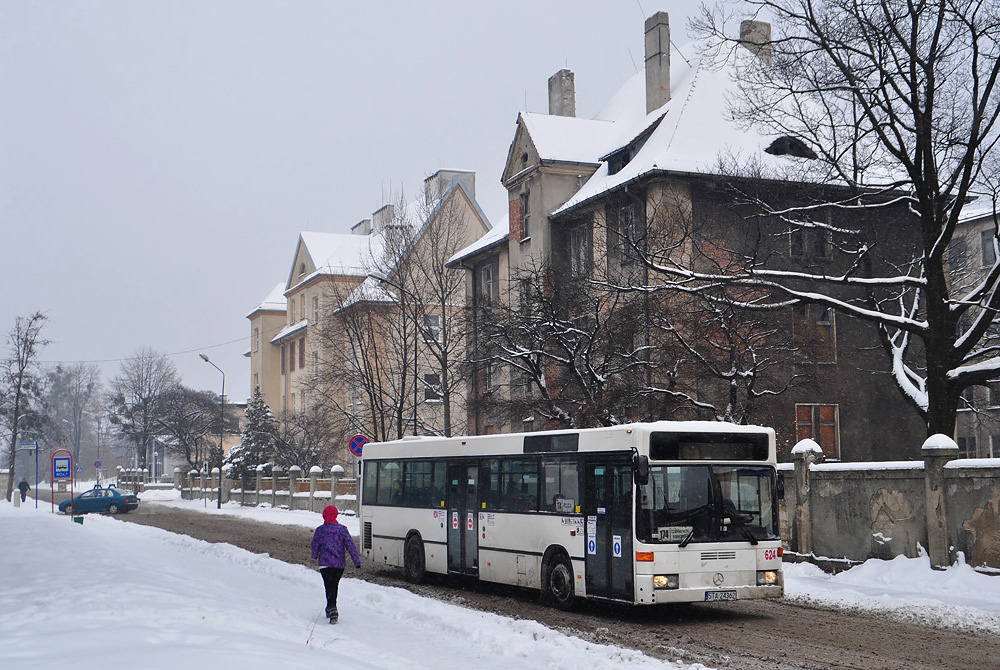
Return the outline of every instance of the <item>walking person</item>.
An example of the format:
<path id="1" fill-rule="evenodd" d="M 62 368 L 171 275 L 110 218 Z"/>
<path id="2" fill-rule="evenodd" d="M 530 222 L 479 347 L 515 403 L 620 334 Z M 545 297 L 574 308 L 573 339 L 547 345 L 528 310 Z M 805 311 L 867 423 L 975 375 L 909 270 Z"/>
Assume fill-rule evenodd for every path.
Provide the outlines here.
<path id="1" fill-rule="evenodd" d="M 18 485 L 18 488 L 20 492 L 21 500 L 23 503 L 26 499 L 26 495 L 30 487 L 26 479 L 22 478 Z"/>
<path id="2" fill-rule="evenodd" d="M 323 578 L 326 595 L 326 615 L 332 625 L 338 622 L 337 598 L 340 580 L 346 567 L 345 551 L 349 554 L 356 568 L 360 568 L 361 562 L 357 549 L 348 529 L 337 521 L 338 508 L 330 504 L 323 509 L 324 524 L 316 528 L 312 541 L 312 559 L 318 559 L 320 571 Z"/>

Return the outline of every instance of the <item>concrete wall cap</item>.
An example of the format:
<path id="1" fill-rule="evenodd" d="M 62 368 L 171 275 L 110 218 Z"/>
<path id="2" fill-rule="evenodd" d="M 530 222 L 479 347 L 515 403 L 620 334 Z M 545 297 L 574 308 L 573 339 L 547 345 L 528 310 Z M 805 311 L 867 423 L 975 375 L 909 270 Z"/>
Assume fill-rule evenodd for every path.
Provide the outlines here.
<path id="1" fill-rule="evenodd" d="M 217 467 L 215 467 L 211 469 L 211 474 L 214 475 L 218 475 L 220 471 L 221 470 Z"/>
<path id="2" fill-rule="evenodd" d="M 181 468 L 179 467 L 175 467 L 173 471 L 175 473 L 179 473 L 181 472 Z"/>
<path id="3" fill-rule="evenodd" d="M 296 465 L 292 465 L 288 469 L 289 474 L 298 474 L 302 473 L 302 468 Z"/>
<path id="4" fill-rule="evenodd" d="M 922 445 L 922 451 L 949 450 L 953 450 L 957 451 L 958 447 L 955 441 L 951 438 L 941 433 L 929 436 Z"/>
<path id="5" fill-rule="evenodd" d="M 344 473 L 344 468 L 340 465 L 335 465 L 331 467 L 331 473 L 336 474 L 340 474 Z"/>
<path id="6" fill-rule="evenodd" d="M 261 464 L 260 464 L 255 468 L 258 473 L 261 472 L 263 472 L 265 468 L 265 465 Z"/>
<path id="7" fill-rule="evenodd" d="M 800 441 L 795 445 L 791 451 L 791 454 L 803 454 L 811 452 L 823 454 L 823 451 L 819 444 L 813 440 L 808 438 Z"/>
<path id="8" fill-rule="evenodd" d="M 317 474 L 323 474 L 323 469 L 319 466 L 315 465 L 310 468 L 309 474 L 310 472 L 310 475 Z"/>

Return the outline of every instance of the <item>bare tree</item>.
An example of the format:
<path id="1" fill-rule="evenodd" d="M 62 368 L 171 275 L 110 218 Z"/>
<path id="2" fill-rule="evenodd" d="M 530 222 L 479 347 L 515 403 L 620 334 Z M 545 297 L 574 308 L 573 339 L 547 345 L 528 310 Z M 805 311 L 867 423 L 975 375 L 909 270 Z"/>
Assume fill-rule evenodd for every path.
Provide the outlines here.
<path id="1" fill-rule="evenodd" d="M 481 412 L 491 408 L 510 422 L 530 421 L 537 427 L 586 427 L 611 425 L 646 416 L 653 347 L 648 340 L 644 300 L 576 278 L 568 278 L 556 267 L 525 268 L 512 279 L 520 291 L 517 302 L 497 301 L 480 310 L 478 359 L 472 359 L 482 370 L 483 385 L 473 402 L 479 403 Z"/>
<path id="2" fill-rule="evenodd" d="M 102 384 L 99 368 L 94 364 L 80 362 L 66 365 L 58 365 L 47 373 L 47 385 L 44 404 L 46 414 L 56 434 L 67 436 L 72 448 L 74 462 L 80 462 L 83 437 L 90 422 L 86 417 L 95 410 L 101 391 Z"/>
<path id="3" fill-rule="evenodd" d="M 14 327 L 8 334 L 9 358 L 4 361 L 0 390 L 3 411 L 2 415 L 10 432 L 10 436 L 6 498 L 9 503 L 11 498 L 15 473 L 15 458 L 19 432 L 24 428 L 20 423 L 34 412 L 31 405 L 37 391 L 37 354 L 48 342 L 40 337 L 40 333 L 47 319 L 41 312 L 36 312 L 27 317 L 17 317 Z"/>
<path id="4" fill-rule="evenodd" d="M 213 456 L 218 447 L 219 428 L 218 424 L 220 411 L 218 397 L 210 391 L 196 391 L 177 384 L 168 388 L 161 394 L 155 416 L 155 431 L 160 437 L 167 451 L 184 459 L 189 466 L 196 468 Z"/>
<path id="5" fill-rule="evenodd" d="M 330 417 L 327 408 L 321 403 L 313 403 L 310 407 L 288 416 L 279 433 L 275 452 L 276 464 L 286 468 L 296 464 L 307 472 L 313 466 L 327 465 L 346 458 L 343 451 L 349 437 L 340 425 Z"/>
<path id="6" fill-rule="evenodd" d="M 153 436 L 162 429 L 159 423 L 164 395 L 179 383 L 175 367 L 165 356 L 147 348 L 142 348 L 122 363 L 119 374 L 111 380 L 109 396 L 107 400 L 110 420 L 119 434 L 131 441 L 139 468 L 146 468 Z"/>
<path id="7" fill-rule="evenodd" d="M 369 260 L 368 276 L 360 285 L 348 281 L 330 283 L 324 303 L 329 305 L 316 331 L 323 357 L 312 391 L 336 415 L 333 420 L 345 430 L 363 433 L 376 440 L 398 438 L 408 433 L 450 434 L 463 426 L 463 418 L 455 418 L 455 402 L 462 399 L 462 379 L 459 371 L 463 363 L 462 310 L 460 298 L 465 276 L 460 271 L 444 267 L 447 260 L 472 240 L 469 216 L 456 187 L 430 201 L 417 201 L 408 206 L 399 197 L 374 235 L 378 243 L 378 254 Z"/>
<path id="8" fill-rule="evenodd" d="M 465 430 L 465 417 L 455 416 L 455 407 L 464 399 L 465 381 L 459 373 L 464 357 L 466 327 L 463 301 L 465 276 L 463 270 L 447 268 L 446 263 L 473 240 L 467 207 L 463 206 L 462 195 L 457 190 L 431 201 L 423 200 L 419 208 L 425 226 L 418 233 L 420 244 L 414 248 L 415 262 L 412 275 L 419 335 L 425 353 L 434 372 L 419 380 L 418 388 L 426 391 L 425 396 L 441 402 L 442 422 L 440 426 L 427 426 L 427 431 L 448 436 Z"/>
<path id="9" fill-rule="evenodd" d="M 1000 6 L 990 1 L 849 3 L 832 0 L 748 0 L 774 23 L 774 36 L 758 40 L 754 48 L 762 58 L 745 58 L 727 35 L 724 12 L 706 10 L 693 27 L 716 40 L 716 54 L 735 60 L 742 91 L 731 112 L 748 125 L 779 137 L 767 152 L 791 155 L 797 177 L 827 188 L 806 199 L 746 198 L 758 214 L 783 224 L 785 242 L 812 238 L 833 246 L 841 262 L 825 269 L 776 267 L 763 252 L 746 257 L 742 270 L 723 275 L 693 271 L 665 255 L 648 257 L 649 266 L 673 283 L 683 282 L 687 291 L 714 291 L 720 281 L 760 291 L 744 306 L 758 310 L 809 302 L 875 324 L 898 386 L 925 420 L 929 433 L 953 434 L 960 393 L 968 386 L 982 384 L 1000 373 L 1000 352 L 991 339 L 991 328 L 1000 304 L 1000 260 L 994 262 L 970 291 L 956 291 L 949 278 L 948 251 L 966 204 L 977 188 L 989 188 L 989 170 L 995 165 L 1000 109 Z M 872 226 L 857 223 L 881 217 L 913 222 L 914 254 L 876 257 L 886 241 Z"/>

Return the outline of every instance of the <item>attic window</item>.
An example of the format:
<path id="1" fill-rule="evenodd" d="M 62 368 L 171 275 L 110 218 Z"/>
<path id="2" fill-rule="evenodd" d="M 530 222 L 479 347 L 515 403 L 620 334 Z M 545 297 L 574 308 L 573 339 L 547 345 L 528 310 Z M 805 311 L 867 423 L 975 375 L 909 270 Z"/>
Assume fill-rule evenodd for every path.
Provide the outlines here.
<path id="1" fill-rule="evenodd" d="M 608 157 L 608 171 L 609 175 L 614 175 L 624 168 L 632 158 L 632 154 L 628 147 L 626 147 Z"/>
<path id="2" fill-rule="evenodd" d="M 769 154 L 778 156 L 785 155 L 808 159 L 814 159 L 818 158 L 817 154 L 804 142 L 800 139 L 792 136 L 783 136 L 774 140 L 764 151 Z"/>
<path id="3" fill-rule="evenodd" d="M 521 161 L 522 167 L 526 167 L 528 160 L 528 154 L 529 153 L 525 152 L 521 154 Z"/>
<path id="4" fill-rule="evenodd" d="M 306 270 L 305 268 L 305 264 L 301 263 L 299 267 L 299 276 L 303 276 L 304 275 Z"/>

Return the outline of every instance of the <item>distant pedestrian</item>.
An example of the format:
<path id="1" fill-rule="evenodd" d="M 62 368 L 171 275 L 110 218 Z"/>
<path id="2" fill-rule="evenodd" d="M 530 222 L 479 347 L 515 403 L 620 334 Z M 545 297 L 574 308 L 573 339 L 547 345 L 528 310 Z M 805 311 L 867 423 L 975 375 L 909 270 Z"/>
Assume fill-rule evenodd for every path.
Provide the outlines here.
<path id="1" fill-rule="evenodd" d="M 26 495 L 30 487 L 26 479 L 22 478 L 22 479 L 18 485 L 18 488 L 20 492 L 22 502 L 26 501 Z"/>
<path id="2" fill-rule="evenodd" d="M 338 508 L 330 504 L 323 509 L 324 524 L 316 529 L 312 541 L 312 559 L 318 559 L 320 571 L 323 578 L 326 595 L 326 615 L 332 625 L 338 622 L 337 598 L 340 580 L 346 567 L 345 549 L 349 554 L 356 568 L 360 568 L 361 562 L 357 549 L 348 529 L 343 525 L 337 522 Z"/>

